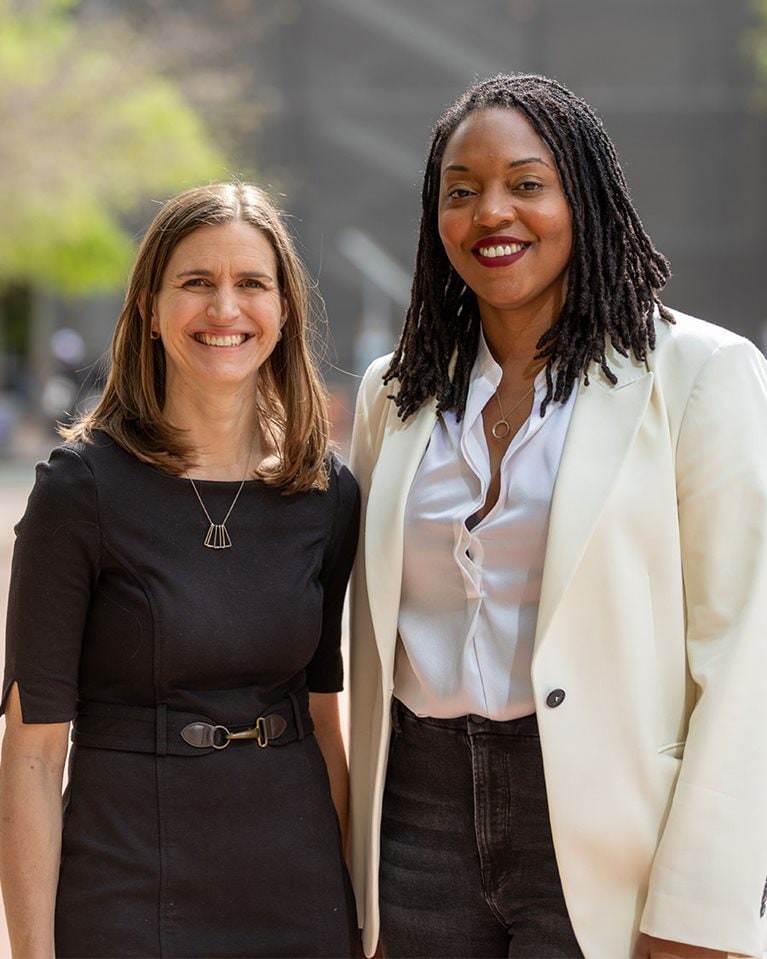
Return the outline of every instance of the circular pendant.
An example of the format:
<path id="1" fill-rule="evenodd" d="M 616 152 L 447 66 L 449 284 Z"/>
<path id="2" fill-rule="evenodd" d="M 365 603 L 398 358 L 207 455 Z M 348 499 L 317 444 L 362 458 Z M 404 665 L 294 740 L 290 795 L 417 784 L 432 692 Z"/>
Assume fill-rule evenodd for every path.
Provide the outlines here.
<path id="1" fill-rule="evenodd" d="M 501 419 L 494 424 L 491 430 L 493 436 L 497 439 L 501 440 L 507 437 L 510 431 L 510 426 L 506 419 Z"/>

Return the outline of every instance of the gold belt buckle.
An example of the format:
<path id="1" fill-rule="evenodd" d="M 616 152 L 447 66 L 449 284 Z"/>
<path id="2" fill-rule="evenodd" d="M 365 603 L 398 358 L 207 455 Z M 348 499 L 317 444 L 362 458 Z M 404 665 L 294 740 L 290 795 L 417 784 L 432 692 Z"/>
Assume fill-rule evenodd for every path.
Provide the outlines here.
<path id="1" fill-rule="evenodd" d="M 255 739 L 259 747 L 264 749 L 268 744 L 269 740 L 265 718 L 260 716 L 256 721 L 255 726 L 248 729 L 237 732 L 226 731 L 226 737 L 227 741 L 238 740 L 250 740 Z"/>
<path id="2" fill-rule="evenodd" d="M 196 748 L 211 748 L 219 750 L 227 747 L 232 740 L 255 740 L 260 748 L 265 748 L 271 741 L 279 738 L 287 727 L 286 721 L 278 714 L 271 714 L 257 718 L 253 727 L 238 731 L 232 731 L 224 725 L 201 722 L 193 722 L 184 727 L 180 733 L 183 740 Z"/>

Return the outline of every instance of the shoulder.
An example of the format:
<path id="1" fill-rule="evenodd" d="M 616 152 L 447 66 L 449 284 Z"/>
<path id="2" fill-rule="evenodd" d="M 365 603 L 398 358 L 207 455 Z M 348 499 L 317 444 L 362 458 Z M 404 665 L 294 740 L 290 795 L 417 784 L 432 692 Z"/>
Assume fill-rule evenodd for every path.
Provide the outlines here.
<path id="1" fill-rule="evenodd" d="M 647 365 L 655 377 L 656 388 L 663 395 L 665 407 L 675 410 L 689 422 L 697 422 L 706 430 L 723 417 L 730 422 L 745 422 L 745 417 L 767 418 L 767 362 L 763 354 L 750 340 L 729 329 L 674 311 L 675 324 L 657 323 L 658 336 L 655 350 L 648 355 Z"/>
<path id="2" fill-rule="evenodd" d="M 67 441 L 54 448 L 50 455 L 50 461 L 73 464 L 78 462 L 93 471 L 101 464 L 119 460 L 121 456 L 127 455 L 109 435 L 99 430 L 95 430 L 86 437 Z"/>
<path id="3" fill-rule="evenodd" d="M 358 391 L 355 414 L 355 429 L 359 429 L 362 424 L 369 429 L 384 421 L 389 411 L 395 408 L 392 397 L 397 391 L 397 381 L 393 380 L 384 384 L 384 376 L 389 367 L 393 354 L 388 354 L 373 361 L 363 375 Z"/>
<path id="4" fill-rule="evenodd" d="M 35 481 L 30 494 L 24 516 L 16 528 L 18 534 L 27 529 L 30 523 L 40 528 L 60 529 L 74 522 L 85 522 L 94 525 L 97 521 L 97 491 L 93 472 L 88 463 L 85 445 L 79 442 L 61 444 L 52 450 L 47 461 L 38 462 L 35 469 Z"/>
<path id="5" fill-rule="evenodd" d="M 383 378 L 390 364 L 393 354 L 389 353 L 374 360 L 367 368 L 362 377 L 359 389 L 359 395 L 364 397 L 369 403 L 382 394 L 384 398 L 396 388 L 394 380 L 384 385 Z"/>
<path id="6" fill-rule="evenodd" d="M 331 452 L 328 457 L 329 489 L 334 491 L 340 508 L 353 508 L 359 497 L 359 488 L 356 480 L 350 470 L 337 453 Z"/>
<path id="7" fill-rule="evenodd" d="M 52 489 L 65 488 L 71 485 L 79 485 L 85 480 L 92 480 L 93 472 L 89 459 L 89 444 L 79 440 L 72 442 L 66 442 L 54 448 L 50 453 L 47 461 L 39 462 L 36 467 L 36 483 Z"/>
<path id="8" fill-rule="evenodd" d="M 648 357 L 649 366 L 672 362 L 677 365 L 686 366 L 693 368 L 705 365 L 713 355 L 725 352 L 732 352 L 746 356 L 761 356 L 760 352 L 751 341 L 729 329 L 680 312 L 671 310 L 675 323 L 667 323 L 661 320 L 656 320 L 656 348 Z"/>
<path id="9" fill-rule="evenodd" d="M 368 366 L 363 376 L 363 382 L 381 380 L 386 371 L 390 365 L 394 354 L 391 351 L 390 353 L 380 356 L 373 360 Z"/>
<path id="10" fill-rule="evenodd" d="M 84 438 L 80 438 L 63 444 L 53 452 L 63 451 L 63 455 L 76 456 L 92 474 L 98 484 L 115 484 L 122 486 L 139 482 L 149 471 L 156 472 L 156 468 L 141 460 L 131 452 L 127 450 L 109 434 L 101 430 L 93 430 Z"/>
<path id="11" fill-rule="evenodd" d="M 609 368 L 619 381 L 615 386 L 596 363 L 589 371 L 589 377 L 609 392 L 628 384 L 649 373 L 653 375 L 655 395 L 662 397 L 662 405 L 681 412 L 693 396 L 709 396 L 715 401 L 716 390 L 726 389 L 741 402 L 748 401 L 750 396 L 767 397 L 767 361 L 759 349 L 747 338 L 731 330 L 675 310 L 670 310 L 674 322 L 668 322 L 655 315 L 656 342 L 654 349 L 648 350 L 646 360 L 638 360 L 633 354 L 623 355 L 609 343 L 606 351 Z"/>
<path id="12" fill-rule="evenodd" d="M 751 388 L 755 382 L 767 383 L 767 364 L 763 355 L 749 339 L 726 328 L 673 310 L 674 324 L 656 320 L 656 347 L 647 356 L 647 367 L 655 376 L 658 383 L 668 395 L 688 396 L 698 386 L 709 383 L 718 385 L 733 380 L 732 387 L 735 391 Z"/>
<path id="13" fill-rule="evenodd" d="M 129 484 L 135 485 L 138 478 L 134 470 L 149 469 L 104 432 L 95 430 L 87 439 L 77 439 L 63 443 L 52 450 L 47 461 L 37 464 L 35 490 L 42 489 L 48 495 L 54 492 L 71 495 L 76 493 L 79 500 L 88 495 L 93 499 L 100 490 L 114 490 Z"/>

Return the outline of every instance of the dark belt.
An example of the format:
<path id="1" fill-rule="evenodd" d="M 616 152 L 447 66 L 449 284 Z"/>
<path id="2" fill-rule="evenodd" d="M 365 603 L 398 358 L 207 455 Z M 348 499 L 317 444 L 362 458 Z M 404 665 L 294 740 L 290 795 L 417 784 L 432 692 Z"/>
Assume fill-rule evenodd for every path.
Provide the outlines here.
<path id="1" fill-rule="evenodd" d="M 173 710 L 164 705 L 145 707 L 90 701 L 80 701 L 72 733 L 72 742 L 80 746 L 162 755 L 197 756 L 226 748 L 231 742 L 254 741 L 261 747 L 286 745 L 302 739 L 314 730 L 305 689 L 266 707 L 251 723 L 223 725 L 204 715 Z"/>

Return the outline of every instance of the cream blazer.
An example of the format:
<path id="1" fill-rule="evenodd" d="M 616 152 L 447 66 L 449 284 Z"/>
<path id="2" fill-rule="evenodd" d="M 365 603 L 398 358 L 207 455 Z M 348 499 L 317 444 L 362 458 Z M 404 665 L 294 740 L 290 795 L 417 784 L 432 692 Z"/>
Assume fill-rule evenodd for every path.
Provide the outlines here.
<path id="1" fill-rule="evenodd" d="M 657 322 L 657 347 L 643 364 L 608 351 L 616 387 L 596 367 L 580 385 L 552 502 L 532 670 L 553 836 L 567 907 L 586 959 L 630 959 L 638 932 L 748 955 L 767 951 L 765 904 L 767 871 L 767 363 L 753 344 L 723 329 L 678 313 L 675 326 Z M 404 513 L 408 492 L 436 420 L 434 402 L 403 423 L 389 397 L 397 384 L 381 385 L 386 356 L 370 365 L 359 390 L 351 462 L 363 496 L 363 529 L 351 600 L 351 860 L 366 955 L 372 955 L 378 939 L 379 824 L 390 732 L 390 707 L 401 581 Z M 554 709 L 545 703 L 552 689 L 565 690 L 565 700 Z"/>

